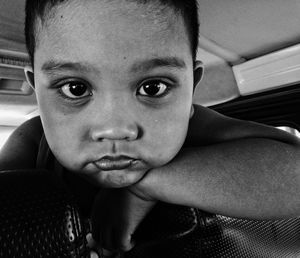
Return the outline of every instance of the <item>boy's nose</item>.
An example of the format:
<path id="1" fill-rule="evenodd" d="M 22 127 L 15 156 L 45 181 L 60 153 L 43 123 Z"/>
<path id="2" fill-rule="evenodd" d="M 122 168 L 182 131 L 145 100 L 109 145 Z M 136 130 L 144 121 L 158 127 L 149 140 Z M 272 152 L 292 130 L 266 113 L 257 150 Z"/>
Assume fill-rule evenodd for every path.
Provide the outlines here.
<path id="1" fill-rule="evenodd" d="M 93 141 L 114 140 L 120 140 L 133 141 L 137 139 L 139 134 L 139 129 L 137 125 L 133 123 L 128 123 L 119 121 L 111 124 L 106 124 L 102 126 L 97 126 L 91 129 L 90 132 L 90 136 Z"/>
<path id="2" fill-rule="evenodd" d="M 136 113 L 138 112 L 133 104 L 124 95 L 120 94 L 116 96 L 116 94 L 108 94 L 98 100 L 93 102 L 86 114 L 88 120 L 90 137 L 93 141 L 114 140 L 124 140 L 131 141 L 135 140 L 139 137 L 141 128 L 138 125 Z"/>

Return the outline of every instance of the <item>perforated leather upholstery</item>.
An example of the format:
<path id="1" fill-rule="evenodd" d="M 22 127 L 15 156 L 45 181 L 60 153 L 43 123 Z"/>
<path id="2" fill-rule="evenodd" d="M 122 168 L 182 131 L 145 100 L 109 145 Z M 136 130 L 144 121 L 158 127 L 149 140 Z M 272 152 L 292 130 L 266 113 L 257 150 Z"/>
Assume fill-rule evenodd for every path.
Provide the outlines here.
<path id="1" fill-rule="evenodd" d="M 0 257 L 8 258 L 33 257 L 86 257 L 89 253 L 86 244 L 85 234 L 83 226 L 83 220 L 80 216 L 76 202 L 73 197 L 61 183 L 47 171 L 36 171 L 25 170 L 23 171 L 9 171 L 0 173 Z"/>
<path id="2" fill-rule="evenodd" d="M 269 258 L 300 257 L 300 218 L 277 221 L 259 221 L 235 219 L 203 212 L 197 209 L 163 203 L 159 203 L 149 214 L 137 230 L 134 236 L 137 242 L 136 247 L 129 252 L 120 256 L 126 258 L 187 258 L 210 257 L 214 258 L 229 257 Z M 14 171 L 0 172 L 0 257 L 89 257 L 89 250 L 87 246 L 86 235 L 89 231 L 86 221 L 81 215 L 80 209 L 74 196 L 63 183 L 58 180 L 50 171 L 40 170 L 24 170 L 22 171 Z"/>

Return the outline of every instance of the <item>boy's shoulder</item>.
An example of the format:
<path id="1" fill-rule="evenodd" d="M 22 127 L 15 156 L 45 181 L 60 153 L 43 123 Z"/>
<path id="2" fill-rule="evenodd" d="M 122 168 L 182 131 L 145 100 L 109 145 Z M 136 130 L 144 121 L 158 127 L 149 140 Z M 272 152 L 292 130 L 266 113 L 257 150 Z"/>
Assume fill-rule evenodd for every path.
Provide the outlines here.
<path id="1" fill-rule="evenodd" d="M 35 136 L 41 137 L 43 134 L 43 129 L 41 121 L 40 116 L 36 116 L 26 121 L 22 124 L 19 127 L 31 134 L 35 134 Z"/>
<path id="2" fill-rule="evenodd" d="M 219 142 L 225 141 L 227 132 L 231 130 L 234 126 L 244 123 L 240 120 L 238 124 L 234 119 L 225 116 L 209 108 L 200 105 L 194 104 L 193 107 L 193 115 L 190 120 L 189 125 L 185 146 L 199 146 L 213 144 Z"/>
<path id="3" fill-rule="evenodd" d="M 39 115 L 28 120 L 23 123 L 13 132 L 12 137 L 15 137 L 20 138 L 18 137 L 24 138 L 25 136 L 25 140 L 28 141 L 28 140 L 34 144 L 39 144 L 40 141 L 43 135 L 43 129 L 40 117 Z"/>
<path id="4" fill-rule="evenodd" d="M 5 144 L 1 150 L 0 155 L 0 170 L 14 169 L 29 168 L 34 168 L 40 142 L 43 135 L 43 130 L 41 121 L 39 117 L 35 117 L 28 120 L 19 126 L 10 136 Z"/>
<path id="5" fill-rule="evenodd" d="M 274 127 L 250 121 L 242 120 L 226 116 L 209 108 L 198 105 L 194 105 L 194 114 L 190 121 L 186 141 L 184 147 L 208 145 L 229 141 L 245 139 L 262 138 L 271 139 L 299 146 L 300 142 L 299 138 L 291 134 L 278 129 Z"/>

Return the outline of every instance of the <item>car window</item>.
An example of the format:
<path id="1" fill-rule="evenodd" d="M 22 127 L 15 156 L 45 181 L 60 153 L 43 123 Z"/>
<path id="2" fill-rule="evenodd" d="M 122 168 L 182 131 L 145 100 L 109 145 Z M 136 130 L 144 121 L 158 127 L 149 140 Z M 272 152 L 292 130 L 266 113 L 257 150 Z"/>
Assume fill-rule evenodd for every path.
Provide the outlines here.
<path id="1" fill-rule="evenodd" d="M 300 138 L 300 132 L 296 129 L 291 127 L 285 126 L 279 126 L 281 127 L 276 127 L 278 128 L 285 131 L 290 133 Z"/>
<path id="2" fill-rule="evenodd" d="M 14 131 L 16 127 L 6 126 L 0 126 L 0 152 L 1 150 L 1 149 L 12 132 Z"/>

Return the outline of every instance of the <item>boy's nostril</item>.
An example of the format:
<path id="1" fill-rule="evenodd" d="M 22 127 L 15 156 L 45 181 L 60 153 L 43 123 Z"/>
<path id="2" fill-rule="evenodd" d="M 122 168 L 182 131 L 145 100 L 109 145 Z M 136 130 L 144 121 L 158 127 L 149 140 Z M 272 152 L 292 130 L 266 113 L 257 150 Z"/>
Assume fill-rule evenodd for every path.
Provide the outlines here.
<path id="1" fill-rule="evenodd" d="M 139 132 L 139 128 L 136 126 L 129 126 L 127 127 L 120 127 L 108 128 L 110 127 L 102 128 L 96 128 L 91 130 L 90 135 L 93 141 L 113 140 L 122 140 L 131 141 L 135 140 L 141 135 Z"/>

